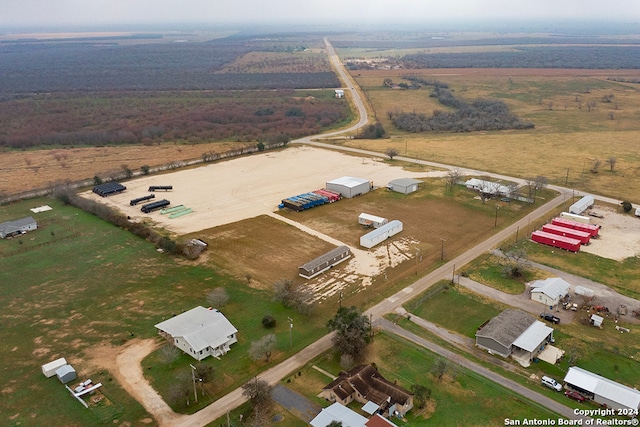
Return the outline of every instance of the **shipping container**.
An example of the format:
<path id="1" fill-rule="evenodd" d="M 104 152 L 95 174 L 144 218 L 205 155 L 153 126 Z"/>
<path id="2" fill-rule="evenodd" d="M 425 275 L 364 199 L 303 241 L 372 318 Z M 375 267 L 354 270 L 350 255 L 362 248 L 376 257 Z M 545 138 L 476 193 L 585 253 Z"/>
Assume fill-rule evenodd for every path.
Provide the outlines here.
<path id="1" fill-rule="evenodd" d="M 563 212 L 560 214 L 560 218 L 582 223 L 586 224 L 590 224 L 591 222 L 591 218 L 587 216 L 584 216 L 571 213 L 567 212 Z"/>
<path id="2" fill-rule="evenodd" d="M 542 231 L 549 233 L 572 238 L 575 239 L 580 240 L 581 244 L 585 245 L 589 244 L 590 240 L 590 233 L 579 230 L 563 227 L 553 224 L 546 224 L 542 227 Z"/>
<path id="3" fill-rule="evenodd" d="M 534 231 L 531 236 L 531 239 L 536 242 L 563 249 L 574 252 L 578 252 L 581 244 L 579 240 L 566 237 L 549 233 L 542 231 Z"/>
<path id="4" fill-rule="evenodd" d="M 591 237 L 594 238 L 598 237 L 600 227 L 599 225 L 589 224 L 585 224 L 569 220 L 562 218 L 554 218 L 552 221 L 553 224 L 564 227 L 578 230 L 583 231 L 590 233 Z"/>

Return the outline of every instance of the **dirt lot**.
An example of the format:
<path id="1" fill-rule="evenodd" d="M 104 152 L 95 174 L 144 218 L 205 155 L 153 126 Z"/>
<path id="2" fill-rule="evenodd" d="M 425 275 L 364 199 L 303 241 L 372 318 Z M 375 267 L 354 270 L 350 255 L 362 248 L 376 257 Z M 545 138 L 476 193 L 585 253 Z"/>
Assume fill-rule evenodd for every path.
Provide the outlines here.
<path id="1" fill-rule="evenodd" d="M 592 218 L 592 223 L 601 225 L 601 228 L 598 239 L 593 239 L 589 245 L 581 247 L 581 251 L 591 253 L 602 257 L 621 261 L 628 257 L 640 256 L 640 218 L 631 215 L 618 212 L 611 207 L 595 205 L 591 212 L 602 214 L 604 218 Z"/>

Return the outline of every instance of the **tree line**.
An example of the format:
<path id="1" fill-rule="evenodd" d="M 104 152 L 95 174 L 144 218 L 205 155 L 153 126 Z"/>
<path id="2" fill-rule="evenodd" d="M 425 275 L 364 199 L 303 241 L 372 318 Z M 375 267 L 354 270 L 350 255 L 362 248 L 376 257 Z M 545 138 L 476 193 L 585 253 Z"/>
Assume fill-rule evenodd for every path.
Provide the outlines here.
<path id="1" fill-rule="evenodd" d="M 451 91 L 437 86 L 429 96 L 436 97 L 441 104 L 455 110 L 450 112 L 439 110 L 434 110 L 431 116 L 415 112 L 392 111 L 387 113 L 394 126 L 401 130 L 411 132 L 467 132 L 485 130 L 527 129 L 535 126 L 530 122 L 525 122 L 509 111 L 505 103 L 499 100 L 481 99 L 469 102 L 454 96 Z"/>

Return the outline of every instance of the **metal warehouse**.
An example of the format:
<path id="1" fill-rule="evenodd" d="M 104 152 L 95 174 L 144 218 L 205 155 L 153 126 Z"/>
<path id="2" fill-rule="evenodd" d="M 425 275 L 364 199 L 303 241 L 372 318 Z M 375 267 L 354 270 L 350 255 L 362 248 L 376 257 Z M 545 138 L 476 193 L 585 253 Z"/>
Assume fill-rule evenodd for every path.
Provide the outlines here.
<path id="1" fill-rule="evenodd" d="M 567 388 L 575 390 L 598 403 L 607 407 L 617 409 L 629 409 L 633 411 L 640 409 L 640 391 L 626 386 L 580 368 L 575 366 L 570 367 L 564 379 Z"/>
<path id="2" fill-rule="evenodd" d="M 299 267 L 299 275 L 304 278 L 310 279 L 320 274 L 334 266 L 346 260 L 351 257 L 351 250 L 346 246 L 340 246 L 313 260 L 306 263 Z"/>
<path id="3" fill-rule="evenodd" d="M 355 197 L 370 191 L 372 187 L 372 183 L 371 181 L 361 178 L 345 176 L 328 182 L 326 184 L 327 190 L 338 192 L 344 197 L 349 198 Z"/>
<path id="4" fill-rule="evenodd" d="M 364 235 L 360 239 L 360 245 L 367 248 L 371 248 L 376 245 L 382 242 L 396 234 L 402 231 L 403 225 L 401 221 L 397 220 L 394 220 Z"/>
<path id="5" fill-rule="evenodd" d="M 403 178 L 399 179 L 396 179 L 389 182 L 387 187 L 393 191 L 405 194 L 408 194 L 417 191 L 419 186 L 423 182 L 418 180 L 410 178 Z"/>

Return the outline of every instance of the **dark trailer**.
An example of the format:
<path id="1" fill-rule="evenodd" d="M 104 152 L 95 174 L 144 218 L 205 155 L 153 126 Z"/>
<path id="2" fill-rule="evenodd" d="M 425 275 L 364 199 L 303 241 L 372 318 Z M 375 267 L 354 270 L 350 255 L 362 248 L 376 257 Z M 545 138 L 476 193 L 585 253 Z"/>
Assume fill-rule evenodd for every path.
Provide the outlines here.
<path id="1" fill-rule="evenodd" d="M 133 199 L 130 201 L 130 205 L 133 206 L 134 206 L 141 202 L 155 198 L 155 195 L 153 194 L 149 194 L 149 195 Z"/>
<path id="2" fill-rule="evenodd" d="M 146 204 L 141 207 L 141 211 L 144 213 L 149 213 L 153 211 L 157 210 L 169 205 L 171 201 L 164 199 L 162 200 L 161 200 Z"/>

